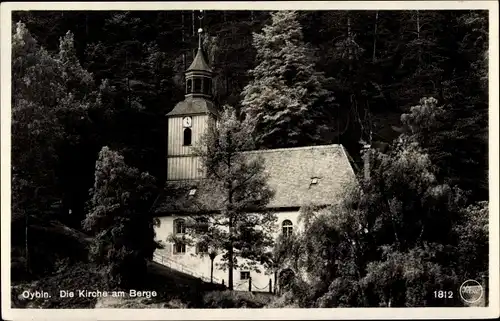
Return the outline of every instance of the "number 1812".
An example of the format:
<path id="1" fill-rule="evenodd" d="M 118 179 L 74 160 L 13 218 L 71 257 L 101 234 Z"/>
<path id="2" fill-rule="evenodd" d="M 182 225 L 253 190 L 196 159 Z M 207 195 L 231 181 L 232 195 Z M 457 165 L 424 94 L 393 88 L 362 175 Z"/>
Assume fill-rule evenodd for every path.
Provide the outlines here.
<path id="1" fill-rule="evenodd" d="M 434 291 L 434 297 L 437 298 L 442 299 L 446 299 L 453 298 L 453 291 L 446 291 L 440 290 L 438 291 Z"/>

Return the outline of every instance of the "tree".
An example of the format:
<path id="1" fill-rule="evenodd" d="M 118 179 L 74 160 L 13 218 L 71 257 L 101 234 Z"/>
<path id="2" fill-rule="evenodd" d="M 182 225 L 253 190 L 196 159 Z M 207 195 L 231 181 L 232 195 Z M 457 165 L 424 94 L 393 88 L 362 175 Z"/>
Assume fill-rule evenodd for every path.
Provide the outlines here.
<path id="1" fill-rule="evenodd" d="M 210 195 L 201 196 L 195 201 L 202 214 L 195 217 L 188 232 L 194 238 L 205 235 L 208 241 L 220 248 L 222 253 L 223 268 L 228 268 L 228 289 L 233 290 L 233 270 L 242 265 L 247 265 L 251 268 L 255 268 L 255 262 L 261 261 L 267 248 L 272 245 L 272 230 L 275 219 L 275 215 L 266 210 L 266 206 L 274 194 L 266 184 L 267 177 L 263 170 L 263 159 L 259 157 L 252 158 L 249 154 L 242 153 L 248 146 L 248 133 L 241 125 L 231 107 L 225 105 L 216 126 L 210 126 L 202 140 L 202 144 L 194 149 L 196 155 L 201 158 L 206 177 L 201 183 L 200 189 L 208 191 Z M 217 214 L 204 214 L 215 208 L 219 210 Z M 236 258 L 242 258 L 246 262 L 240 263 Z M 208 234 L 205 228 L 208 222 Z"/>
<path id="2" fill-rule="evenodd" d="M 291 258 L 295 253 L 298 248 L 293 240 L 297 235 L 290 235 L 286 236 L 282 234 L 280 234 L 274 243 L 271 250 L 267 252 L 263 261 L 266 269 L 274 273 L 274 293 L 277 294 L 278 286 L 278 271 L 288 266 L 293 264 L 293 260 Z"/>
<path id="3" fill-rule="evenodd" d="M 109 109 L 112 116 L 107 119 L 106 123 L 102 124 L 103 142 L 100 146 L 108 144 L 121 152 L 132 166 L 146 169 L 161 181 L 165 173 L 162 158 L 165 153 L 164 137 L 166 128 L 162 116 L 166 113 L 165 106 L 173 106 L 182 98 L 183 87 L 179 88 L 174 84 L 173 75 L 173 69 L 175 62 L 170 52 L 160 46 L 166 32 L 160 32 L 157 27 L 146 23 L 147 19 L 159 20 L 163 17 L 158 13 L 150 12 L 141 13 L 133 12 L 115 12 L 108 15 L 104 21 L 103 32 L 111 36 L 89 44 L 86 50 L 86 58 L 89 70 L 95 73 L 97 79 L 109 79 L 109 84 L 115 88 L 112 103 Z M 158 39 L 152 35 L 156 30 L 159 34 Z"/>
<path id="4" fill-rule="evenodd" d="M 489 196 L 488 171 L 488 95 L 488 12 L 480 11 L 466 11 L 450 20 L 458 32 L 455 38 L 456 54 L 453 73 L 443 84 L 444 90 L 442 104 L 446 106 L 445 122 L 442 128 L 442 139 L 439 143 L 444 146 L 443 151 L 448 153 L 448 157 L 441 160 L 438 164 L 442 170 L 442 172 L 462 188 L 470 192 L 470 198 L 478 201 L 487 200 Z"/>
<path id="5" fill-rule="evenodd" d="M 23 23 L 18 22 L 13 29 L 12 44 L 12 68 L 13 72 L 12 87 L 12 154 L 13 198 L 12 203 L 13 223 L 22 218 L 25 220 L 25 231 L 13 234 L 25 236 L 24 244 L 27 267 L 31 265 L 27 259 L 30 246 L 36 252 L 44 253 L 43 245 L 38 241 L 28 242 L 28 230 L 32 222 L 36 224 L 46 223 L 50 220 L 68 220 L 65 195 L 67 190 L 71 190 L 75 182 L 68 183 L 67 178 L 72 177 L 70 168 L 74 171 L 75 167 L 69 166 L 66 156 L 76 151 L 68 148 L 85 139 L 81 129 L 89 124 L 89 111 L 100 107 L 99 89 L 95 87 L 92 75 L 82 68 L 75 54 L 72 34 L 68 33 L 60 41 L 60 49 L 57 55 L 51 54 L 37 43 Z M 18 244 L 16 236 L 12 244 Z M 39 266 L 45 264 L 33 264 Z"/>
<path id="6" fill-rule="evenodd" d="M 12 68 L 13 72 L 12 87 L 12 134 L 14 138 L 12 146 L 13 184 L 13 215 L 14 221 L 19 211 L 29 210 L 33 206 L 42 212 L 53 203 L 57 194 L 55 186 L 56 176 L 55 169 L 57 161 L 57 146 L 63 138 L 64 130 L 62 126 L 58 121 L 58 114 L 60 106 L 58 102 L 64 95 L 64 91 L 61 85 L 61 75 L 58 63 L 47 51 L 39 47 L 25 26 L 19 22 L 14 29 L 12 41 Z"/>
<path id="7" fill-rule="evenodd" d="M 413 139 L 404 134 L 392 144 L 390 151 L 386 154 L 372 150 L 370 154 L 370 176 L 357 186 L 346 188 L 345 199 L 328 209 L 310 214 L 303 233 L 297 240 L 301 247 L 301 255 L 295 258 L 306 274 L 303 278 L 307 283 L 305 294 L 297 291 L 295 295 L 302 305 L 323 307 L 342 306 L 423 306 L 456 305 L 456 301 L 438 302 L 432 295 L 435 288 L 459 286 L 459 281 L 464 277 L 458 265 L 465 257 L 461 251 L 468 252 L 477 241 L 485 239 L 484 219 L 469 220 L 471 213 L 486 213 L 478 207 L 463 211 L 467 201 L 463 192 L 457 188 L 437 180 L 436 170 L 427 154 Z M 486 269 L 484 248 L 479 249 L 480 267 L 469 264 L 468 273 L 484 273 Z M 474 232 L 477 236 L 471 237 Z"/>
<path id="8" fill-rule="evenodd" d="M 159 246 L 155 240 L 154 225 L 158 223 L 150 211 L 151 201 L 154 190 L 154 178 L 148 174 L 126 165 L 122 156 L 107 147 L 103 147 L 96 162 L 95 181 L 89 202 L 89 212 L 83 223 L 85 229 L 93 234 L 94 238 L 91 250 L 91 257 L 93 261 L 104 267 L 104 271 L 110 276 L 109 284 L 125 287 L 136 286 L 140 284 L 140 278 L 146 274 L 147 260 L 151 259 L 154 252 Z"/>
<path id="9" fill-rule="evenodd" d="M 401 56 L 400 65 L 396 72 L 400 74 L 403 79 L 397 93 L 401 106 L 404 110 L 417 100 L 424 96 L 432 96 L 440 98 L 443 90 L 442 83 L 445 79 L 445 72 L 450 56 L 446 53 L 446 49 L 447 42 L 439 40 L 439 37 L 446 38 L 442 33 L 448 19 L 445 12 L 438 11 L 416 10 L 403 12 L 399 16 L 401 20 L 400 27 L 405 44 L 401 52 Z"/>
<path id="10" fill-rule="evenodd" d="M 255 56 L 255 48 L 252 47 L 252 32 L 259 29 L 258 23 L 268 16 L 268 12 L 263 12 L 259 14 L 254 14 L 254 20 L 251 14 L 249 18 L 248 12 L 241 11 L 239 12 L 229 12 L 227 21 L 220 23 L 214 22 L 218 14 L 214 12 L 205 12 L 208 20 L 203 28 L 207 31 L 204 38 L 204 47 L 207 48 L 207 56 L 212 69 L 214 72 L 213 77 L 214 99 L 219 106 L 226 104 L 233 106 L 239 112 L 242 91 L 250 79 L 247 71 L 253 67 Z"/>
<path id="11" fill-rule="evenodd" d="M 401 122 L 406 129 L 405 136 L 418 143 L 429 155 L 432 162 L 437 168 L 436 174 L 440 179 L 445 180 L 450 184 L 458 186 L 469 194 L 472 200 L 484 199 L 487 193 L 487 110 L 481 102 L 469 104 L 466 99 L 458 102 L 456 96 L 441 105 L 435 98 L 421 98 L 419 104 L 411 107 L 409 111 L 401 115 Z"/>
<path id="12" fill-rule="evenodd" d="M 242 111 L 245 115 L 246 125 L 252 129 L 252 134 L 258 147 L 266 148 L 289 147 L 320 143 L 323 132 L 331 130 L 324 122 L 332 119 L 334 114 L 333 96 L 324 87 L 326 81 L 325 76 L 315 70 L 315 64 L 311 50 L 305 45 L 300 25 L 297 19 L 297 13 L 290 11 L 279 11 L 272 14 L 272 24 L 264 27 L 261 34 L 254 33 L 253 45 L 256 49 L 258 65 L 249 72 L 253 80 L 243 89 Z"/>
<path id="13" fill-rule="evenodd" d="M 460 222 L 455 227 L 455 232 L 458 236 L 459 240 L 457 248 L 458 248 L 457 272 L 463 279 L 470 279 L 479 280 L 488 275 L 489 241 L 489 234 L 488 230 L 489 222 L 489 213 L 488 202 L 483 201 L 469 205 L 463 211 Z"/>

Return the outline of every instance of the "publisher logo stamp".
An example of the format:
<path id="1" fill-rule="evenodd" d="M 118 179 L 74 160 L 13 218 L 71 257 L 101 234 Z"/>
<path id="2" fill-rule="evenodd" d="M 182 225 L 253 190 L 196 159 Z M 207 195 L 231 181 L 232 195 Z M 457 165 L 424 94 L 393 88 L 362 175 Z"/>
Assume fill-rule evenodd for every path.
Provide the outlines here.
<path id="1" fill-rule="evenodd" d="M 478 282 L 474 280 L 466 280 L 460 287 L 459 293 L 462 300 L 467 303 L 472 304 L 476 303 L 482 298 L 483 294 L 483 289 L 482 285 Z"/>

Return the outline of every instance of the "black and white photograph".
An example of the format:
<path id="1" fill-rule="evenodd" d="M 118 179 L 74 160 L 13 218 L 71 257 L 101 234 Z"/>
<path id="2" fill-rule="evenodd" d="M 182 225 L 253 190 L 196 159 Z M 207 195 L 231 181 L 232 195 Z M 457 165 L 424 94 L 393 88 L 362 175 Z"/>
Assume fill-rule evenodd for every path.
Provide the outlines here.
<path id="1" fill-rule="evenodd" d="M 198 311 L 201 320 L 211 311 L 256 311 L 255 317 L 292 309 L 279 317 L 314 316 L 314 311 L 347 308 L 379 308 L 379 312 L 401 308 L 445 308 L 464 318 L 471 309 L 498 318 L 498 158 L 498 124 L 498 73 L 498 19 L 498 2 L 483 1 L 476 5 L 449 1 L 446 8 L 400 7 L 364 2 L 355 7 L 323 6 L 275 5 L 264 2 L 219 3 L 215 8 L 203 2 L 156 3 L 158 9 L 136 2 L 133 6 L 87 3 L 68 7 L 68 3 L 38 4 L 35 9 L 2 6 L 2 153 L 2 305 L 12 311 L 48 311 L 79 309 L 99 311 L 136 309 L 157 309 L 159 318 L 182 318 L 182 311 Z"/>

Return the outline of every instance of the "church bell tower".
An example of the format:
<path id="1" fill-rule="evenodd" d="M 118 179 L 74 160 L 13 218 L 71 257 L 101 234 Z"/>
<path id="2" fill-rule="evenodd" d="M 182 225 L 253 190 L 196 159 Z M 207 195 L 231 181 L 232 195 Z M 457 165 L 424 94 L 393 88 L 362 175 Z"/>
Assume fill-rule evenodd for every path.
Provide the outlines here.
<path id="1" fill-rule="evenodd" d="M 203 53 L 202 47 L 201 36 L 203 31 L 200 27 L 198 31 L 198 48 L 197 53 L 193 61 L 189 67 L 185 72 L 185 99 L 177 104 L 167 115 L 168 121 L 167 158 L 167 180 L 186 180 L 199 179 L 203 177 L 203 173 L 200 172 L 201 162 L 200 158 L 193 155 L 192 147 L 201 144 L 201 138 L 209 126 L 213 125 L 216 119 L 216 111 L 212 99 L 212 71 Z"/>

